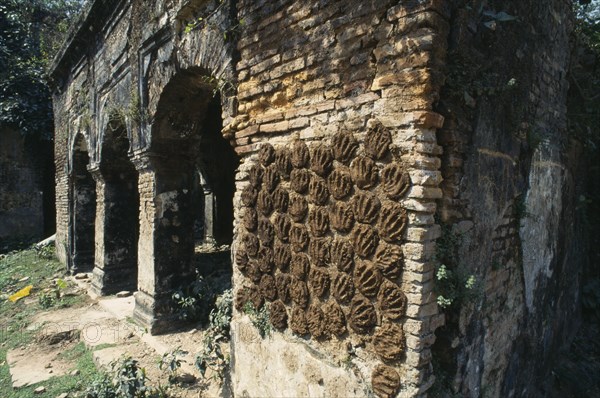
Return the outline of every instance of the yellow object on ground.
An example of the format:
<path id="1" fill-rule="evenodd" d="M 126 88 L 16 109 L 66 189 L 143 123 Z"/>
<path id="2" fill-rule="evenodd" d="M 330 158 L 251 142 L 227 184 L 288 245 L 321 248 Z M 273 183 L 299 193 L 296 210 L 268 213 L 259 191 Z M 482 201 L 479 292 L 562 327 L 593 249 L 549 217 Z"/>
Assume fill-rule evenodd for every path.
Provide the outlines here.
<path id="1" fill-rule="evenodd" d="M 33 285 L 29 285 L 24 288 L 13 294 L 7 299 L 14 303 L 15 302 L 21 299 L 21 298 L 29 296 L 32 288 L 33 288 Z"/>

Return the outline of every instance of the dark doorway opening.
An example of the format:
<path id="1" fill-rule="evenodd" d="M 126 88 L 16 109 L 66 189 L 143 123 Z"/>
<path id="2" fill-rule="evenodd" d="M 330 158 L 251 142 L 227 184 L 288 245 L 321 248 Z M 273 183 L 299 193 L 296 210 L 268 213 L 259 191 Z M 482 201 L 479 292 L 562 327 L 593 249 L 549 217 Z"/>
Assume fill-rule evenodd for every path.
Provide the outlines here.
<path id="1" fill-rule="evenodd" d="M 233 237 L 233 197 L 235 190 L 235 173 L 239 163 L 239 159 L 229 143 L 222 137 L 221 99 L 218 94 L 213 96 L 206 108 L 206 115 L 199 133 L 196 156 L 194 164 L 195 169 L 192 211 L 194 222 L 194 234 L 195 248 L 194 263 L 198 271 L 202 274 L 207 274 L 219 269 L 230 270 L 230 247 Z"/>
<path id="2" fill-rule="evenodd" d="M 89 160 L 88 150 L 85 138 L 79 133 L 75 139 L 73 152 L 71 202 L 71 259 L 69 271 L 73 274 L 80 272 L 88 272 L 92 270 L 94 266 L 95 228 L 96 206 L 96 186 L 95 181 L 88 170 Z"/>
<path id="3" fill-rule="evenodd" d="M 177 73 L 163 90 L 153 123 L 151 151 L 156 167 L 156 201 L 160 210 L 157 220 L 155 254 L 155 297 L 168 297 L 171 306 L 177 312 L 177 305 L 171 297 L 174 291 L 190 294 L 190 284 L 200 279 L 209 281 L 212 289 L 216 295 L 231 287 L 231 255 L 230 246 L 233 238 L 235 175 L 240 159 L 222 133 L 223 124 L 220 94 L 216 94 L 210 78 L 197 67 Z"/>
<path id="4" fill-rule="evenodd" d="M 139 210 L 140 202 L 138 190 L 138 173 L 128 155 L 130 145 L 126 128 L 123 123 L 110 122 L 105 133 L 102 148 L 102 158 L 100 169 L 105 182 L 104 193 L 104 281 L 102 289 L 103 294 L 109 294 L 124 290 L 133 291 L 137 289 L 138 263 L 137 249 L 139 236 Z"/>

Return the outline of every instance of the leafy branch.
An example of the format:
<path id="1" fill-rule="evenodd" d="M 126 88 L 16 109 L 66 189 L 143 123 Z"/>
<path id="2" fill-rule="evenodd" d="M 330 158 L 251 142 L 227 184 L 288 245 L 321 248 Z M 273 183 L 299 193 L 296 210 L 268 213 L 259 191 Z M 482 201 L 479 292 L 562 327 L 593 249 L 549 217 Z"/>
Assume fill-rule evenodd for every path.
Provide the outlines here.
<path id="1" fill-rule="evenodd" d="M 222 28 L 214 21 L 216 17 L 223 9 L 227 3 L 223 0 L 218 0 L 218 4 L 215 8 L 211 10 L 209 9 L 208 13 L 202 16 L 196 18 L 185 26 L 184 33 L 188 34 L 193 31 L 197 30 L 201 30 L 206 28 L 211 27 L 217 30 Z M 234 34 L 238 32 L 239 27 L 243 26 L 246 22 L 242 19 L 232 26 L 228 28 L 223 30 L 223 36 L 225 40 L 226 40 Z"/>

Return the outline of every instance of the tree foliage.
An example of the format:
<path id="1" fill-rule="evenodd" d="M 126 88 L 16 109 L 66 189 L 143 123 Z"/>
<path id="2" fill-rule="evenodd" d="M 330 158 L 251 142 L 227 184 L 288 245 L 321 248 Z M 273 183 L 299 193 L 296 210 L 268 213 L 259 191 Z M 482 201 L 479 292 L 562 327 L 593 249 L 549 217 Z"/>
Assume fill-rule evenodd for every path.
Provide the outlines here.
<path id="1" fill-rule="evenodd" d="M 49 140 L 52 136 L 52 112 L 50 94 L 46 79 L 46 70 L 64 39 L 71 20 L 81 10 L 82 0 L 0 0 L 0 125 L 6 125 L 16 128 L 23 134 Z"/>
<path id="2" fill-rule="evenodd" d="M 583 5 L 575 4 L 575 13 L 576 19 L 575 36 L 576 40 L 573 52 L 570 74 L 571 89 L 569 99 L 568 108 L 570 128 L 577 138 L 582 141 L 586 148 L 596 151 L 600 144 L 600 131 L 598 127 L 600 123 L 600 0 L 595 0 Z"/>

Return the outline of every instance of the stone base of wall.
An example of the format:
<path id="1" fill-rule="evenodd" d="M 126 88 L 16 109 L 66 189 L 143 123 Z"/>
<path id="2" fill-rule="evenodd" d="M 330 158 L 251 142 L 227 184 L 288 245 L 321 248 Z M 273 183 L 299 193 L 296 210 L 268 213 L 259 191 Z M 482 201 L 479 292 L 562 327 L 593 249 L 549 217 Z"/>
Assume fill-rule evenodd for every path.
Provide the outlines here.
<path id="1" fill-rule="evenodd" d="M 135 290 L 135 269 L 127 268 L 112 269 L 106 271 L 97 267 L 95 267 L 92 273 L 91 291 L 95 294 L 101 296 L 115 294 L 124 290 L 129 290 L 133 287 Z"/>
<path id="2" fill-rule="evenodd" d="M 146 328 L 151 335 L 158 335 L 167 333 L 181 328 L 182 324 L 180 320 L 167 309 L 171 302 L 170 294 L 167 296 L 152 296 L 142 291 L 138 291 L 134 293 L 135 303 L 133 318 L 136 322 Z"/>
<path id="3" fill-rule="evenodd" d="M 353 397 L 369 395 L 369 386 L 353 372 L 359 371 L 355 365 L 347 362 L 337 363 L 311 348 L 303 339 L 294 337 L 290 334 L 274 333 L 263 338 L 247 316 L 243 315 L 234 320 L 231 327 L 231 345 L 233 354 L 231 360 L 231 378 L 233 395 L 243 397 L 272 397 L 295 396 L 326 397 Z"/>

